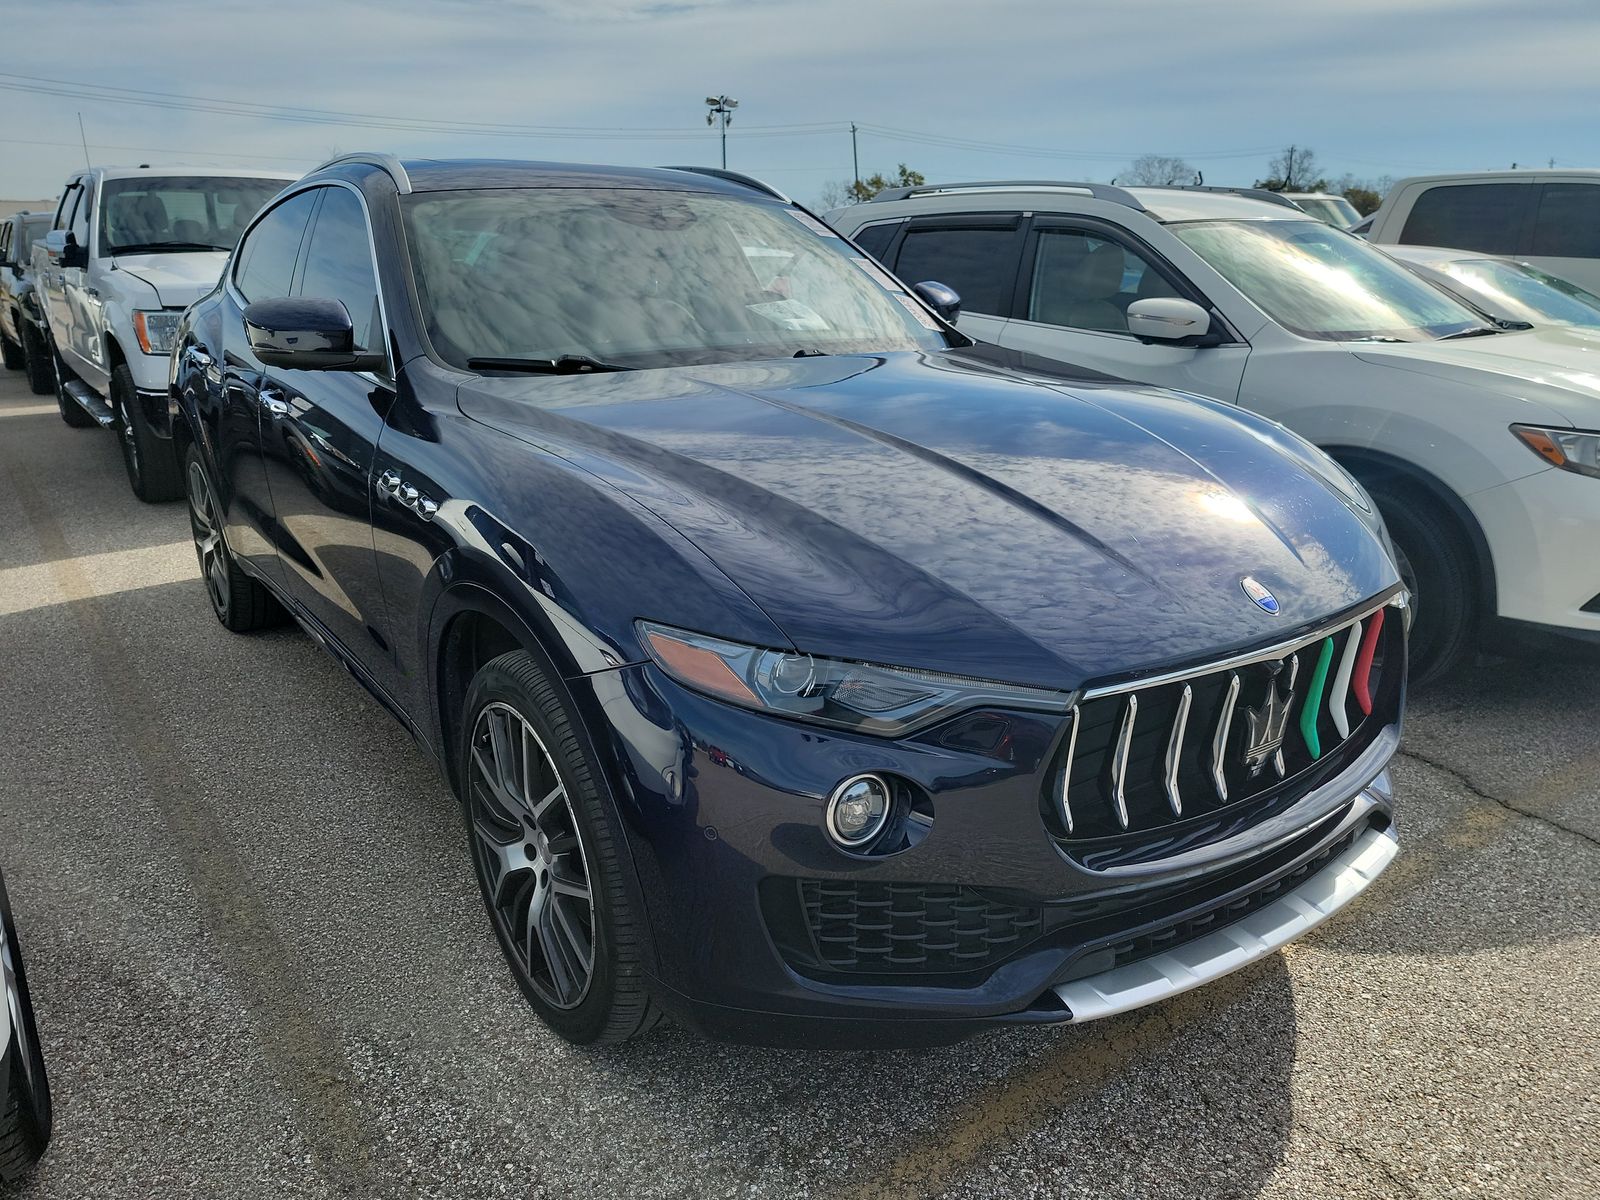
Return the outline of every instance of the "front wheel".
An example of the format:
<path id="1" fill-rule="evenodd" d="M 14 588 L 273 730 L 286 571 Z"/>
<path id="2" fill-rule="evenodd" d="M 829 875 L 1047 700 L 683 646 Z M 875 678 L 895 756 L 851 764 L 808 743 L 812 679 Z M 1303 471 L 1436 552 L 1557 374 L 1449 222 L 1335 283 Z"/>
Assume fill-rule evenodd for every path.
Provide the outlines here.
<path id="1" fill-rule="evenodd" d="M 48 395 L 54 390 L 55 384 L 54 366 L 48 344 L 42 335 L 30 325 L 25 324 L 22 332 L 28 382 L 31 392 L 36 395 Z"/>
<path id="2" fill-rule="evenodd" d="M 1430 503 L 1413 493 L 1377 488 L 1371 490 L 1391 534 L 1402 579 L 1411 594 L 1413 623 L 1408 645 L 1409 675 L 1413 684 L 1425 684 L 1442 677 L 1457 665 L 1467 649 L 1479 618 L 1478 582 L 1472 568 L 1470 550 L 1459 530 Z"/>
<path id="3" fill-rule="evenodd" d="M 7 1085 L 0 1097 L 0 1181 L 11 1182 L 26 1174 L 43 1154 L 51 1133 L 52 1114 L 48 1080 L 8 897 L 0 881 L 0 980 L 4 980 L 0 1004 L 5 1004 L 10 1023 L 10 1038 L 2 1050 L 6 1060 Z"/>
<path id="4" fill-rule="evenodd" d="M 119 440 L 130 486 L 138 498 L 149 504 L 177 499 L 185 495 L 185 479 L 174 439 L 161 437 L 150 424 L 142 403 L 130 367 L 120 362 L 113 370 L 111 381 L 111 401 L 118 418 L 120 433 Z"/>
<path id="5" fill-rule="evenodd" d="M 233 558 L 223 535 L 219 508 L 197 448 L 190 445 L 185 460 L 186 487 L 192 535 L 204 583 L 215 615 L 226 628 L 234 632 L 248 632 L 279 623 L 285 614 L 263 584 L 240 568 Z"/>
<path id="6" fill-rule="evenodd" d="M 529 1003 L 560 1036 L 576 1044 L 620 1042 L 651 1027 L 659 1017 L 643 981 L 640 922 L 626 891 L 620 837 L 606 811 L 596 774 L 575 733 L 577 723 L 533 656 L 518 650 L 491 660 L 470 684 L 463 716 L 459 759 L 471 850 L 483 899 L 506 961 Z"/>

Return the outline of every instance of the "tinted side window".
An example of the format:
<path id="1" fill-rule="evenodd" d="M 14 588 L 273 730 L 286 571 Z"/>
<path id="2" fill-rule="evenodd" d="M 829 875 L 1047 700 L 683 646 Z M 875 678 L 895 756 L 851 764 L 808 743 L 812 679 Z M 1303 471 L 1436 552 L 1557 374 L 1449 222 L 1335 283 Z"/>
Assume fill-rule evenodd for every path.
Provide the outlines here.
<path id="1" fill-rule="evenodd" d="M 357 349 L 372 349 L 374 327 L 378 328 L 376 340 L 382 342 L 382 333 L 377 321 L 377 289 L 364 210 L 357 196 L 342 188 L 327 188 L 314 225 L 306 253 L 303 275 L 297 294 L 307 297 L 334 298 L 342 302 L 350 315 L 354 329 L 354 342 Z"/>
<path id="2" fill-rule="evenodd" d="M 317 189 L 297 194 L 269 212 L 251 231 L 239 247 L 234 270 L 234 284 L 246 301 L 287 297 L 290 293 L 294 268 L 307 223 L 318 194 Z"/>
<path id="3" fill-rule="evenodd" d="M 70 231 L 79 246 L 88 247 L 90 211 L 92 206 L 92 191 L 86 186 L 80 189 L 81 194 L 71 220 Z"/>
<path id="4" fill-rule="evenodd" d="M 1494 183 L 1432 187 L 1423 192 L 1413 206 L 1399 240 L 1402 244 L 1431 245 L 1503 254 L 1517 253 L 1523 206 L 1530 193 L 1528 184 Z"/>
<path id="5" fill-rule="evenodd" d="M 854 235 L 854 241 L 876 259 L 882 261 L 899 226 L 900 222 L 888 222 L 863 228 Z"/>
<path id="6" fill-rule="evenodd" d="M 902 242 L 894 272 L 909 284 L 931 280 L 943 283 L 960 293 L 963 311 L 996 315 L 1005 313 L 1014 283 L 1016 232 L 1008 228 L 911 228 Z"/>
<path id="7" fill-rule="evenodd" d="M 63 194 L 62 199 L 58 207 L 52 229 L 58 230 L 67 228 L 71 220 L 72 208 L 76 201 L 81 189 L 76 185 L 69 185 Z"/>
<path id="8" fill-rule="evenodd" d="M 1077 230 L 1043 229 L 1037 238 L 1026 319 L 1069 328 L 1128 333 L 1126 310 L 1135 300 L 1179 295 L 1165 277 L 1142 256 L 1114 241 Z"/>
<path id="9" fill-rule="evenodd" d="M 1600 184 L 1551 183 L 1543 185 L 1529 253 L 1533 255 L 1568 257 L 1600 258 Z"/>

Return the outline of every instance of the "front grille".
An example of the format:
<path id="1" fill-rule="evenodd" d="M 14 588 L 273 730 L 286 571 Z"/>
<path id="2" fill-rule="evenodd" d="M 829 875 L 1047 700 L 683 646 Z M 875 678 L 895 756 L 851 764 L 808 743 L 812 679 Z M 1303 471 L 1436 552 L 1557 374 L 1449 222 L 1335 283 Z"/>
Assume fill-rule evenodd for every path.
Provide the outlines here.
<path id="1" fill-rule="evenodd" d="M 1041 909 L 994 902 L 971 890 L 952 885 L 806 880 L 798 880 L 802 910 L 819 962 L 828 969 L 876 972 L 961 972 L 987 967 L 1037 935 L 1042 927 Z"/>
<path id="2" fill-rule="evenodd" d="M 1359 753 L 1397 712 L 1405 636 L 1400 611 L 1382 607 L 1331 631 L 1255 659 L 1143 687 L 1091 690 L 1076 708 L 1041 805 L 1048 826 L 1064 848 L 1089 865 L 1105 865 L 1136 844 L 1171 853 L 1181 830 L 1217 825 L 1218 817 L 1249 810 L 1254 820 L 1267 814 L 1253 811 L 1268 801 L 1290 802 Z"/>

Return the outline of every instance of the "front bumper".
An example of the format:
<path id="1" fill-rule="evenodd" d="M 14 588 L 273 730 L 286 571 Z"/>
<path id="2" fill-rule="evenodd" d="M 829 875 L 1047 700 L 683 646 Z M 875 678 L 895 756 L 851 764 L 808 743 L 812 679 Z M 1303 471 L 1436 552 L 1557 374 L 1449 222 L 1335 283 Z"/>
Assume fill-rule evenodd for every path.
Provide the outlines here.
<path id="1" fill-rule="evenodd" d="M 679 1021 L 715 1038 L 780 1045 L 882 1046 L 948 1043 L 995 1024 L 1077 1022 L 1172 995 L 1245 965 L 1349 902 L 1386 866 L 1396 845 L 1387 763 L 1399 743 L 1398 713 L 1333 773 L 1258 821 L 1158 857 L 1093 867 L 1064 852 L 1041 819 L 1040 790 L 1060 746 L 1060 718 L 1010 712 L 1003 748 L 974 749 L 943 734 L 896 742 L 818 729 L 729 706 L 683 689 L 650 665 L 584 677 L 605 740 L 655 950 L 650 972 L 656 997 Z M 824 798 L 839 779 L 867 769 L 888 772 L 926 789 L 937 803 L 936 820 L 920 845 L 883 859 L 853 860 L 834 848 L 823 833 Z M 806 904 L 826 907 L 842 897 L 857 930 L 881 912 L 876 934 L 893 940 L 945 928 L 954 956 L 991 949 L 971 971 L 929 961 L 927 970 L 856 974 L 804 954 Z M 1352 853 L 1367 877 L 1359 887 L 1348 873 Z M 895 924 L 920 921 L 914 935 Z"/>
<path id="2" fill-rule="evenodd" d="M 1466 499 L 1484 532 L 1493 559 L 1498 595 L 1498 616 L 1578 634 L 1600 635 L 1600 556 L 1593 552 L 1600 525 L 1600 480 L 1553 468 L 1472 495 Z"/>

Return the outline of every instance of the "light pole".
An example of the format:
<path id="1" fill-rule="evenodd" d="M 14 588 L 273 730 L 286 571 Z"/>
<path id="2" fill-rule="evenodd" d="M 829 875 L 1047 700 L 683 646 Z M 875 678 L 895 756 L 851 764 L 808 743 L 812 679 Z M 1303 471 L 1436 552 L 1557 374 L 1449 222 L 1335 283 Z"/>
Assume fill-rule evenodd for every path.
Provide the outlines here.
<path id="1" fill-rule="evenodd" d="M 720 124 L 722 164 L 724 170 L 727 166 L 727 127 L 731 122 L 733 110 L 738 107 L 739 101 L 723 95 L 713 97 L 707 97 L 705 101 L 709 110 L 706 116 L 707 125 Z"/>

